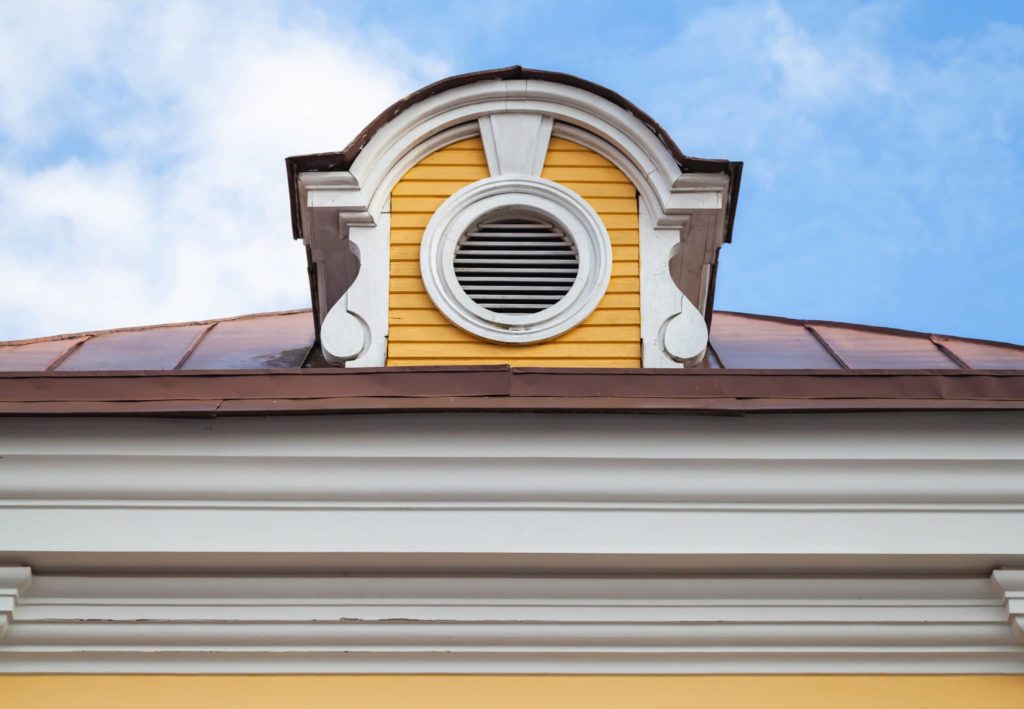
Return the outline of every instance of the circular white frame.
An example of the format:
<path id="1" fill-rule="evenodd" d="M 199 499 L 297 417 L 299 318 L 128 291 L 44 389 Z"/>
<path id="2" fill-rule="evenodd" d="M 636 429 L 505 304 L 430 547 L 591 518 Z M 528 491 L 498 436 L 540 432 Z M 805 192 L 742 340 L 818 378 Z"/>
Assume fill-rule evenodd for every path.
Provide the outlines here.
<path id="1" fill-rule="evenodd" d="M 520 175 L 490 177 L 471 184 L 459 190 L 438 207 L 428 223 L 421 243 L 420 258 L 421 274 L 427 292 L 436 307 L 454 325 L 485 340 L 507 344 L 532 344 L 556 338 L 579 324 L 591 314 L 607 291 L 612 268 L 612 252 L 610 238 L 602 221 L 593 208 L 576 193 L 555 182 L 537 177 Z M 510 209 L 521 209 L 552 220 L 562 228 L 575 244 L 579 260 L 578 275 L 571 288 L 559 302 L 537 313 L 523 314 L 507 314 L 491 311 L 473 301 L 457 282 L 453 261 L 458 242 L 469 227 L 489 214 Z"/>

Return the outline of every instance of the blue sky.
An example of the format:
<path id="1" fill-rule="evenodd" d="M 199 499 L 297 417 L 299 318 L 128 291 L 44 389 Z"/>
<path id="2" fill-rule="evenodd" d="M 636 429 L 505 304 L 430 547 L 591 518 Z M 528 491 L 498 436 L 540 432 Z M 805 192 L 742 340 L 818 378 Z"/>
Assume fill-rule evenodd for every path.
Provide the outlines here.
<path id="1" fill-rule="evenodd" d="M 687 154 L 746 162 L 734 242 L 722 250 L 717 308 L 864 323 L 1024 343 L 1024 3 L 911 1 L 875 3 L 705 2 L 396 2 L 300 3 L 267 1 L 230 3 L 5 3 L 0 16 L 0 339 L 308 306 L 303 248 L 290 240 L 283 159 L 286 155 L 340 149 L 378 110 L 422 84 L 453 73 L 514 64 L 565 71 L 608 85 L 643 107 L 664 125 Z"/>

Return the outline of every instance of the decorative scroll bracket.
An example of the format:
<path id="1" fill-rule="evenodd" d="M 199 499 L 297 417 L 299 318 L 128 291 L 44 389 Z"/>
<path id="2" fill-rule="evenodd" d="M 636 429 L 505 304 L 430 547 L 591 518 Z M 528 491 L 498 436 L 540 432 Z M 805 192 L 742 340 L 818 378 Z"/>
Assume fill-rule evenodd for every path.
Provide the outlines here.
<path id="1" fill-rule="evenodd" d="M 319 182 L 315 174 L 303 175 L 306 200 L 303 217 L 309 237 L 307 243 L 323 252 L 314 254 L 315 263 L 323 263 L 333 256 L 348 267 L 343 269 L 335 268 L 335 277 L 341 272 L 347 281 L 339 286 L 340 296 L 326 293 L 321 307 L 327 312 L 320 327 L 321 348 L 326 361 L 334 365 L 350 367 L 383 366 L 386 360 L 387 296 L 381 292 L 381 284 L 388 284 L 390 268 L 389 249 L 390 201 L 385 202 L 377 216 L 371 215 L 358 185 L 349 173 L 331 173 L 331 182 Z M 323 274 L 317 273 L 317 283 L 322 287 L 329 285 Z"/>
<path id="2" fill-rule="evenodd" d="M 643 344 L 642 365 L 647 368 L 694 366 L 704 358 L 709 339 L 709 333 L 703 316 L 686 295 L 680 291 L 670 272 L 670 264 L 674 257 L 682 253 L 682 246 L 691 228 L 702 225 L 700 220 L 685 215 L 676 228 L 655 228 L 641 201 L 640 207 L 641 257 L 641 336 Z"/>
<path id="3" fill-rule="evenodd" d="M 390 276 L 389 242 L 387 232 L 390 227 L 390 211 L 386 209 L 375 224 L 347 224 L 348 241 L 354 257 L 358 259 L 359 269 L 351 285 L 328 312 L 321 326 L 321 346 L 325 358 L 330 364 L 352 366 L 382 366 L 386 360 L 387 332 L 374 332 L 370 323 L 387 323 L 387 303 L 386 291 Z M 346 226 L 339 217 L 339 231 Z"/>

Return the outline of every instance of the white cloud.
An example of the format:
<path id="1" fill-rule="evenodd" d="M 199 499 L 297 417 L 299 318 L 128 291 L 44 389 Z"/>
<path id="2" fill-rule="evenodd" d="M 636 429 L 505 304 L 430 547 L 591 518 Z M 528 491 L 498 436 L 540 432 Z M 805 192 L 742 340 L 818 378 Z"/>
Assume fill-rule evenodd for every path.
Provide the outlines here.
<path id="1" fill-rule="evenodd" d="M 863 36 L 848 29 L 833 37 L 816 37 L 796 24 L 777 4 L 771 3 L 763 10 L 762 31 L 764 57 L 773 64 L 780 76 L 780 92 L 789 98 L 815 101 L 842 100 L 858 94 L 884 93 L 890 90 L 892 84 L 887 60 L 875 48 L 865 44 Z M 855 22 L 850 24 L 859 27 L 860 23 Z"/>
<path id="2" fill-rule="evenodd" d="M 0 156 L 0 283 L 0 339 L 68 331 L 201 318 L 309 304 L 303 248 L 291 241 L 284 156 L 342 148 L 381 108 L 448 68 L 440 60 L 418 56 L 377 31 L 365 40 L 356 27 L 334 27 L 313 10 L 289 4 L 250 3 L 229 9 L 217 4 L 132 5 L 100 3 L 6 6 L 0 19 Z M 40 167 L 39 155 L 67 144 L 86 154 Z"/>
<path id="3" fill-rule="evenodd" d="M 108 4 L 59 3 L 43 1 L 33 3 L 0 3 L 0 135 L 6 135 L 22 143 L 37 143 L 54 127 L 55 118 L 50 111 L 39 110 L 56 98 L 75 93 L 75 82 L 88 67 L 95 64 L 103 52 L 103 32 L 116 22 L 116 8 Z"/>
<path id="4" fill-rule="evenodd" d="M 447 62 L 419 55 L 386 31 L 402 27 L 398 20 L 379 27 L 351 26 L 286 0 L 265 0 L 243 4 L 0 3 L 0 338 L 225 315 L 308 304 L 303 249 L 290 241 L 284 156 L 341 148 L 379 109 L 419 85 L 450 72 Z M 982 23 L 942 43 L 902 28 L 901 3 L 843 4 L 844 10 L 789 11 L 785 4 L 752 0 L 690 13 L 676 29 L 667 25 L 664 46 L 608 45 L 588 61 L 605 71 L 578 73 L 617 86 L 666 126 L 685 152 L 746 161 L 735 244 L 724 250 L 717 301 L 727 307 L 1018 339 L 1024 289 L 1014 287 L 1024 266 L 1024 212 L 1016 208 L 1024 175 L 1024 28 Z M 462 54 L 519 57 L 521 39 L 533 20 L 518 3 L 510 14 L 448 12 L 431 24 L 416 14 L 410 36 L 441 35 L 430 47 L 462 46 Z M 538 5 L 552 23 L 562 10 Z"/>
<path id="5" fill-rule="evenodd" d="M 734 309 L 878 324 L 1019 341 L 1024 295 L 1016 275 L 1024 266 L 1024 212 L 1016 208 L 1024 175 L 1024 157 L 1019 128 L 1024 122 L 1024 27 L 987 24 L 944 41 L 927 40 L 900 25 L 909 21 L 889 4 L 858 5 L 851 13 L 830 13 L 827 22 L 803 20 L 774 1 L 713 7 L 688 19 L 669 43 L 631 68 L 646 73 L 646 103 L 690 154 L 744 160 L 745 168 L 734 244 L 722 253 L 716 305 Z"/>

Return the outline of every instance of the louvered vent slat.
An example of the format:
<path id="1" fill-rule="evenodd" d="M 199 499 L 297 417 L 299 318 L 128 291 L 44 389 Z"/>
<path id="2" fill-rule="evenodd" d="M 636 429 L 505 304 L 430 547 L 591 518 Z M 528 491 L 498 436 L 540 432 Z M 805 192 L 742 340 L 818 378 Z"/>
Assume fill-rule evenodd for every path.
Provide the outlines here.
<path id="1" fill-rule="evenodd" d="M 461 239 L 456 249 L 453 264 L 457 280 L 467 295 L 480 306 L 492 311 L 511 314 L 540 312 L 559 302 L 571 288 L 578 274 L 579 264 L 578 255 L 573 241 L 556 225 L 534 218 L 510 218 L 506 216 L 476 224 Z"/>

